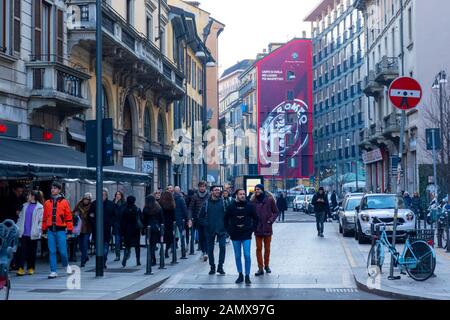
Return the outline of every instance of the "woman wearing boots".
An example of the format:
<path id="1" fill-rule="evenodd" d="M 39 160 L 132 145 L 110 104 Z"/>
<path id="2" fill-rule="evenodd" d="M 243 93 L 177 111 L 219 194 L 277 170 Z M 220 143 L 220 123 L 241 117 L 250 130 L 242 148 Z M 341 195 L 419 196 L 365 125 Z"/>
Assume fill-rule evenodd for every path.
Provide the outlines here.
<path id="1" fill-rule="evenodd" d="M 165 257 L 169 259 L 169 248 L 171 248 L 174 239 L 173 236 L 173 224 L 175 220 L 175 207 L 176 207 L 174 198 L 171 192 L 166 191 L 162 193 L 159 203 L 163 210 L 164 224 L 164 243 L 166 244 Z"/>
<path id="2" fill-rule="evenodd" d="M 145 230 L 149 225 L 151 229 L 151 235 L 150 242 L 151 252 L 152 266 L 156 265 L 156 258 L 155 256 L 156 244 L 160 242 L 160 226 L 164 223 L 162 209 L 156 200 L 154 196 L 151 195 L 145 198 L 145 206 L 142 213 L 143 217 L 142 220 Z"/>
<path id="3" fill-rule="evenodd" d="M 87 261 L 89 260 L 88 257 L 89 240 L 92 232 L 92 228 L 90 223 L 89 212 L 91 205 L 92 197 L 92 193 L 86 193 L 82 199 L 78 202 L 73 211 L 74 214 L 78 214 L 81 222 L 81 228 L 79 238 L 79 244 L 81 252 L 81 263 L 80 267 L 84 267 Z"/>
<path id="4" fill-rule="evenodd" d="M 141 230 L 143 227 L 141 220 L 142 215 L 141 211 L 135 204 L 136 198 L 132 196 L 128 196 L 126 205 L 123 210 L 122 215 L 121 224 L 120 222 L 121 229 L 121 233 L 125 246 L 125 250 L 122 265 L 124 268 L 126 265 L 126 263 L 130 256 L 131 248 L 134 247 L 136 255 L 137 266 L 141 266 L 140 259 L 140 238 Z"/>
<path id="5" fill-rule="evenodd" d="M 122 240 L 120 232 L 120 225 L 123 208 L 124 208 L 126 204 L 125 200 L 124 195 L 121 191 L 117 191 L 113 200 L 115 212 L 116 220 L 115 224 L 113 228 L 113 232 L 115 245 L 115 249 L 116 259 L 113 261 L 120 261 L 120 255 L 122 243 Z"/>

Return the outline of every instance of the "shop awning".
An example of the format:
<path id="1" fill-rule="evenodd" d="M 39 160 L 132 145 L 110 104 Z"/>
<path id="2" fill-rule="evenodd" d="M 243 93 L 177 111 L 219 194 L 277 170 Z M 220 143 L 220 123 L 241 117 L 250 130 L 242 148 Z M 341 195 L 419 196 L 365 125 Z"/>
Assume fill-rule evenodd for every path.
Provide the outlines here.
<path id="1" fill-rule="evenodd" d="M 0 138 L 0 178 L 48 177 L 75 179 L 96 179 L 95 168 L 86 168 L 86 155 L 69 147 L 60 145 L 50 144 L 31 141 L 5 138 Z M 108 167 L 104 169 L 104 179 L 120 182 L 149 182 L 149 177 L 147 174 L 139 173 L 122 166 L 117 165 L 112 167 Z"/>

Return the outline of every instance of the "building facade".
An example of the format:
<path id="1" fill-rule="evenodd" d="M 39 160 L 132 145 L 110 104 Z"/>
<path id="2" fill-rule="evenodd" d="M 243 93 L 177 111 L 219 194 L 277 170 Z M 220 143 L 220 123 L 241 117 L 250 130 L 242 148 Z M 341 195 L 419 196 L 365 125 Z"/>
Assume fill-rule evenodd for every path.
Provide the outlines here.
<path id="1" fill-rule="evenodd" d="M 339 192 L 349 188 L 354 189 L 365 187 L 365 177 L 359 149 L 360 137 L 360 130 L 364 128 L 365 120 L 366 100 L 363 93 L 362 83 L 365 73 L 365 66 L 363 60 L 365 50 L 364 33 L 364 21 L 360 12 L 355 9 L 350 1 L 340 0 L 323 0 L 305 20 L 312 23 L 313 59 L 313 71 L 314 79 L 313 84 L 314 106 L 314 153 L 315 175 L 317 182 Z"/>
<path id="2" fill-rule="evenodd" d="M 86 139 L 86 120 L 95 119 L 95 41 L 96 1 L 90 0 L 53 1 L 35 0 L 2 1 L 4 13 L 1 17 L 2 35 L 2 51 L 0 55 L 0 65 L 2 69 L 0 85 L 0 126 L 7 129 L 0 133 L 3 147 L 14 142 L 22 152 L 34 152 L 38 149 L 47 154 L 52 150 L 50 159 L 45 159 L 45 154 L 36 153 L 29 161 L 15 161 L 3 152 L 2 166 L 10 166 L 1 172 L 2 179 L 25 178 L 33 184 L 43 184 L 55 178 L 65 179 L 65 190 L 73 204 L 82 193 L 95 190 L 95 172 L 86 168 Z M 118 189 L 128 194 L 134 194 L 142 206 L 145 194 L 172 182 L 171 160 L 173 121 L 173 102 L 182 99 L 185 93 L 183 69 L 176 62 L 168 46 L 173 40 L 168 38 L 169 18 L 169 7 L 166 1 L 144 0 L 104 1 L 102 5 L 103 27 L 103 101 L 102 106 L 104 118 L 112 118 L 115 168 L 105 168 L 105 185 L 110 187 L 111 193 Z M 35 171 L 13 176 L 11 168 L 25 165 Z"/>
<path id="3" fill-rule="evenodd" d="M 450 70 L 450 57 L 447 53 L 450 42 L 450 33 L 438 31 L 447 29 L 446 13 L 450 11 L 450 3 L 445 1 L 385 0 L 381 1 L 367 0 L 354 1 L 356 8 L 361 11 L 365 22 L 366 54 L 365 56 L 367 75 L 363 84 L 363 90 L 368 98 L 368 124 L 361 134 L 361 146 L 365 155 L 367 175 L 367 189 L 372 190 L 383 190 L 398 192 L 402 190 L 419 191 L 423 194 L 430 188 L 432 172 L 431 168 L 432 160 L 431 153 L 426 151 L 425 128 L 437 127 L 443 117 L 439 115 L 439 105 L 435 102 L 437 98 L 432 86 L 437 74 L 442 70 Z M 417 79 L 422 86 L 423 99 L 417 108 L 406 112 L 404 151 L 402 158 L 402 172 L 398 181 L 397 165 L 399 152 L 401 112 L 390 103 L 388 96 L 388 88 L 392 81 L 399 76 L 408 76 Z M 442 162 L 448 162 L 448 157 L 444 156 Z M 444 176 L 446 171 L 441 167 L 440 171 Z M 438 179 L 438 184 L 445 187 L 443 182 Z M 438 114 L 433 119 L 429 114 Z M 449 131 L 446 126 L 443 131 Z"/>

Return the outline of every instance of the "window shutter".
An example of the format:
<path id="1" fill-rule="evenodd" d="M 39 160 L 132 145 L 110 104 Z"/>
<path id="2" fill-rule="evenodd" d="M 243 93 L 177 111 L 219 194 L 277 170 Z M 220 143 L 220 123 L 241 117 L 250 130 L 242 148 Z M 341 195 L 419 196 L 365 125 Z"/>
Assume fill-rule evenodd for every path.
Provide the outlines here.
<path id="1" fill-rule="evenodd" d="M 34 55 L 36 60 L 41 60 L 42 48 L 42 43 L 41 45 L 42 39 L 42 0 L 36 0 L 32 3 L 34 3 Z"/>
<path id="2" fill-rule="evenodd" d="M 14 42 L 13 46 L 14 52 L 19 52 L 20 54 L 21 40 L 21 0 L 14 0 L 14 13 L 13 32 Z"/>
<path id="3" fill-rule="evenodd" d="M 56 51 L 58 61 L 63 63 L 64 51 L 63 53 L 64 35 L 64 22 L 63 11 L 59 9 L 57 9 L 56 22 L 56 27 L 55 29 L 57 30 L 56 35 L 56 45 L 57 53 Z"/>

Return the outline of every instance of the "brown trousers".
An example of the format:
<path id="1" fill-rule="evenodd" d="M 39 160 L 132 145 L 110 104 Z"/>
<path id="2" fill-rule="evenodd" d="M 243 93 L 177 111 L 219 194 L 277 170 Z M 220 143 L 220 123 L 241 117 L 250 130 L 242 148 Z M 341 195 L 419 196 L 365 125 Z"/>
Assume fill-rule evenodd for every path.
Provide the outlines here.
<path id="1" fill-rule="evenodd" d="M 270 248 L 272 236 L 261 237 L 257 236 L 256 237 L 256 253 L 258 265 L 259 270 L 261 270 L 265 267 L 269 267 L 270 253 Z M 264 262 L 263 259 L 262 253 L 263 247 L 262 249 L 264 243 Z"/>

